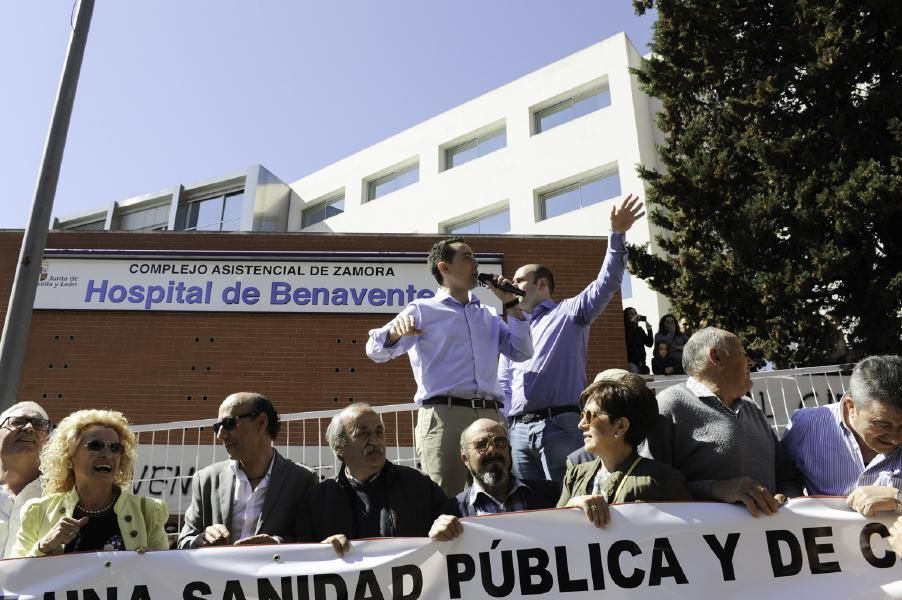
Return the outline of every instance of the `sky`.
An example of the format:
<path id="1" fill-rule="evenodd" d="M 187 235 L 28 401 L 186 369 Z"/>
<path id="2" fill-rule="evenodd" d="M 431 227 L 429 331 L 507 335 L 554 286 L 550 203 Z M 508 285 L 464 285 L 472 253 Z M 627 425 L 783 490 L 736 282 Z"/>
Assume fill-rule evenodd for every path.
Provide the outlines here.
<path id="1" fill-rule="evenodd" d="M 622 31 L 626 33 L 643 54 L 648 51 L 654 14 L 636 17 L 629 0 L 159 0 L 96 0 L 54 205 L 53 216 L 70 216 L 132 197 L 239 173 L 258 163 L 289 183 L 433 116 Z M 26 227 L 70 32 L 72 0 L 4 0 L 0 7 L 0 176 L 6 192 L 0 201 L 0 229 Z"/>

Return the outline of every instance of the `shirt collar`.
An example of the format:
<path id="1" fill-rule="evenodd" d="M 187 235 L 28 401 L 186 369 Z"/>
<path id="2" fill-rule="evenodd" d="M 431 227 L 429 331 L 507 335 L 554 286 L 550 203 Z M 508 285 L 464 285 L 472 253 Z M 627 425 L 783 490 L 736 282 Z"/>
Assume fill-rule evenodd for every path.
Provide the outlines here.
<path id="1" fill-rule="evenodd" d="M 240 463 L 236 460 L 229 460 L 229 466 L 237 480 L 248 480 L 246 473 L 240 467 Z M 271 457 L 268 469 L 261 482 L 269 479 L 275 461 L 274 460 L 275 452 L 273 448 L 273 453 Z"/>
<path id="2" fill-rule="evenodd" d="M 504 504 L 510 498 L 521 488 L 530 489 L 528 486 L 517 478 L 511 473 L 510 476 L 511 486 L 508 494 L 501 502 L 486 491 L 478 480 L 474 478 L 473 479 L 470 495 L 469 503 L 473 505 L 479 494 L 483 494 L 500 505 Z"/>
<path id="3" fill-rule="evenodd" d="M 686 384 L 687 388 L 695 395 L 700 398 L 703 397 L 711 397 L 716 398 L 723 403 L 723 399 L 712 391 L 705 385 L 698 380 L 691 376 L 687 379 Z M 731 410 L 735 413 L 738 413 L 741 407 L 739 403 L 734 403 Z M 743 399 L 748 401 L 748 397 L 743 395 L 735 399 L 738 400 Z"/>
<path id="4" fill-rule="evenodd" d="M 551 298 L 549 298 L 534 307 L 532 312 L 533 316 L 537 316 L 537 315 L 552 309 L 558 304 Z"/>
<path id="5" fill-rule="evenodd" d="M 848 434 L 852 433 L 851 429 L 846 425 L 844 417 L 843 403 L 842 400 L 838 403 L 835 404 L 836 408 L 831 411 L 833 417 L 840 429 Z"/>
<path id="6" fill-rule="evenodd" d="M 698 397 L 703 397 L 707 396 L 712 397 L 719 397 L 714 393 L 705 385 L 698 380 L 691 376 L 686 381 L 687 388 Z"/>
<path id="7" fill-rule="evenodd" d="M 350 484 L 355 487 L 359 487 L 366 483 L 372 482 L 377 480 L 382 474 L 383 470 L 377 472 L 364 481 L 361 481 L 353 477 L 350 473 L 347 467 L 345 465 L 344 470 L 344 475 Z"/>
<path id="8" fill-rule="evenodd" d="M 440 286 L 437 289 L 434 297 L 437 302 L 444 302 L 449 299 L 460 306 L 460 302 L 450 294 L 446 288 Z M 471 289 L 468 293 L 468 304 L 473 303 L 480 304 L 479 298 L 475 296 Z"/>

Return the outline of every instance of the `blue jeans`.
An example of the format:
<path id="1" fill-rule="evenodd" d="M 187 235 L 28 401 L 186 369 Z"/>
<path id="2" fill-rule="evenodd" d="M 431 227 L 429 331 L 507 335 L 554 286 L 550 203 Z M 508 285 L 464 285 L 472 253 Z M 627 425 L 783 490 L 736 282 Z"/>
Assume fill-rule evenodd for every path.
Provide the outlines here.
<path id="1" fill-rule="evenodd" d="M 569 412 L 527 424 L 517 422 L 510 427 L 510 434 L 512 458 L 512 471 L 518 479 L 546 479 L 562 483 L 566 469 L 566 459 L 570 453 L 582 447 L 584 443 L 583 432 L 576 428 L 581 418 L 578 412 Z"/>

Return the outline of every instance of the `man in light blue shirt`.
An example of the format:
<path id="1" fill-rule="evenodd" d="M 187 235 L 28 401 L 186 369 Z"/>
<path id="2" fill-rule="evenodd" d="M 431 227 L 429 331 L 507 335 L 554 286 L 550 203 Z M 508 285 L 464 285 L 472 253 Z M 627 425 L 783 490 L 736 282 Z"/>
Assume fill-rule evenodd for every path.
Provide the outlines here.
<path id="1" fill-rule="evenodd" d="M 530 324 L 535 352 L 529 360 L 502 359 L 499 369 L 499 377 L 507 402 L 513 458 L 513 474 L 520 479 L 550 479 L 560 484 L 565 476 L 567 456 L 583 445 L 583 433 L 576 427 L 580 419 L 578 402 L 580 394 L 586 385 L 586 363 L 590 326 L 620 288 L 627 261 L 625 233 L 644 213 L 637 197 L 628 195 L 618 208 L 613 205 L 610 216 L 611 230 L 606 256 L 598 276 L 580 294 L 557 303 L 552 299 L 555 283 L 553 273 L 544 265 L 532 264 L 520 267 L 514 275 L 514 284 L 526 293 L 520 304 L 522 309 L 532 313 Z"/>
<path id="2" fill-rule="evenodd" d="M 802 474 L 808 495 L 846 495 L 849 506 L 869 517 L 878 512 L 902 509 L 902 386 L 902 356 L 869 356 L 857 364 L 853 370 L 848 391 L 839 403 L 801 409 L 794 414 L 781 443 Z"/>
<path id="3" fill-rule="evenodd" d="M 436 296 L 411 302 L 397 317 L 383 327 L 370 331 L 366 349 L 369 357 L 376 362 L 384 362 L 408 353 L 417 387 L 414 399 L 420 406 L 415 433 L 416 444 L 422 470 L 453 497 L 463 490 L 466 480 L 466 469 L 459 457 L 459 439 L 464 429 L 477 418 L 490 418 L 499 422 L 504 419 L 499 411 L 503 404 L 503 396 L 497 377 L 499 353 L 518 361 L 527 360 L 533 353 L 528 317 L 519 307 L 516 295 L 491 287 L 505 306 L 509 319 L 506 324 L 492 307 L 483 306 L 470 291 L 476 287 L 479 264 L 470 248 L 461 237 L 436 243 L 431 249 L 428 264 L 439 285 Z M 507 279 L 498 278 L 497 284 L 511 284 Z"/>

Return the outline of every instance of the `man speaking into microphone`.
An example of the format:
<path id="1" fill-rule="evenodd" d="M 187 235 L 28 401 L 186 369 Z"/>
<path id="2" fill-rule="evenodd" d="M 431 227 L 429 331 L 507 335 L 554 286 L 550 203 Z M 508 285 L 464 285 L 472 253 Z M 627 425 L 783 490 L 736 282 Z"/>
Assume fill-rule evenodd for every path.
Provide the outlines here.
<path id="1" fill-rule="evenodd" d="M 549 479 L 561 484 L 566 468 L 566 457 L 584 444 L 583 433 L 577 428 L 580 418 L 579 397 L 586 384 L 587 347 L 591 323 L 599 316 L 620 287 L 627 262 L 625 234 L 635 222 L 645 214 L 637 197 L 628 194 L 619 207 L 613 205 L 610 215 L 611 232 L 606 255 L 598 276 L 580 294 L 557 303 L 552 298 L 555 282 L 552 272 L 544 265 L 532 264 L 519 267 L 514 276 L 514 284 L 524 292 L 519 308 L 531 314 L 530 326 L 535 351 L 530 359 L 502 358 L 499 367 L 499 379 L 508 403 L 513 474 L 519 479 Z"/>
<path id="2" fill-rule="evenodd" d="M 507 308 L 508 322 L 504 321 L 492 307 L 483 306 L 470 290 L 477 286 L 479 263 L 463 238 L 457 237 L 435 243 L 429 254 L 428 265 L 439 286 L 434 297 L 416 300 L 407 305 L 397 317 L 382 327 L 370 331 L 366 348 L 367 354 L 373 361 L 382 363 L 408 352 L 417 388 L 414 399 L 420 405 L 415 432 L 417 450 L 422 470 L 440 486 L 448 496 L 454 497 L 465 488 L 467 471 L 460 459 L 460 437 L 464 429 L 478 418 L 489 418 L 502 423 L 503 396 L 497 376 L 499 353 L 515 361 L 525 361 L 532 356 L 533 349 L 528 318 L 518 306 L 517 295 L 501 288 L 513 285 L 502 277 L 495 278 L 490 288 Z"/>

